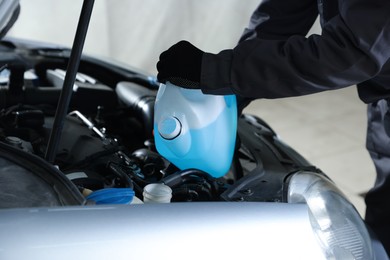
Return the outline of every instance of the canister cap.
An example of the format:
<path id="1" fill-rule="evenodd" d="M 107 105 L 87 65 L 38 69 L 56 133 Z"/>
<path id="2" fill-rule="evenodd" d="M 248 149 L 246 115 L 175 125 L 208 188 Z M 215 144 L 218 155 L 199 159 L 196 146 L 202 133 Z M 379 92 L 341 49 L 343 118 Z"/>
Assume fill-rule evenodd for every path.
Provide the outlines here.
<path id="1" fill-rule="evenodd" d="M 182 126 L 179 120 L 175 117 L 171 116 L 164 119 L 158 124 L 158 131 L 159 133 L 164 139 L 171 140 L 177 137 L 181 132 Z"/>

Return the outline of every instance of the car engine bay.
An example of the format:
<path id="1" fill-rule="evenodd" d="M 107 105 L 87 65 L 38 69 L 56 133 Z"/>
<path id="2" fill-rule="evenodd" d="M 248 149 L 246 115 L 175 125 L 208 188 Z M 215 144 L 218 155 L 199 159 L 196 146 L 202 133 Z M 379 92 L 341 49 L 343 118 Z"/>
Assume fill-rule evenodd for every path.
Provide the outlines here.
<path id="1" fill-rule="evenodd" d="M 93 191 L 110 188 L 121 188 L 125 187 L 133 189 L 136 197 L 142 199 L 143 188 L 149 183 L 164 183 L 173 189 L 172 202 L 205 201 L 285 201 L 284 183 L 290 174 L 300 169 L 312 166 L 297 153 L 279 140 L 271 128 L 259 118 L 251 115 L 241 115 L 238 124 L 238 136 L 232 165 L 228 173 L 222 178 L 213 178 L 208 174 L 197 169 L 180 170 L 156 152 L 153 137 L 153 123 L 154 105 L 158 84 L 154 79 L 136 71 L 119 66 L 113 63 L 85 56 L 81 59 L 79 71 L 76 77 L 69 109 L 64 124 L 60 143 L 53 164 L 81 191 Z M 61 91 L 70 50 L 54 48 L 45 48 L 21 41 L 4 40 L 1 46 L 2 55 L 11 62 L 3 59 L 2 63 L 7 65 L 0 74 L 2 87 L 0 92 L 1 102 L 0 125 L 1 142 L 40 158 L 44 158 L 53 124 L 56 108 Z"/>

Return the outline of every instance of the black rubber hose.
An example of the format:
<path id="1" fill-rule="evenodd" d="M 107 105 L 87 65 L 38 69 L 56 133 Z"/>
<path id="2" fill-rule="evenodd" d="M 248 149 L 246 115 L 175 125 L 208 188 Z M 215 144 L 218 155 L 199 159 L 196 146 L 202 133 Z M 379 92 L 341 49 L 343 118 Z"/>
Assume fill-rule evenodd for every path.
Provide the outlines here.
<path id="1" fill-rule="evenodd" d="M 110 163 L 108 167 L 111 171 L 114 174 L 122 180 L 125 184 L 126 188 L 129 188 L 134 189 L 133 181 L 131 179 L 122 169 L 120 166 L 115 163 Z"/>
<path id="2" fill-rule="evenodd" d="M 197 176 L 205 178 L 208 181 L 214 182 L 214 178 L 212 177 L 207 173 L 200 170 L 194 169 L 188 169 L 180 171 L 179 171 L 162 179 L 160 182 L 172 188 L 176 187 L 185 182 L 191 179 L 192 176 Z"/>

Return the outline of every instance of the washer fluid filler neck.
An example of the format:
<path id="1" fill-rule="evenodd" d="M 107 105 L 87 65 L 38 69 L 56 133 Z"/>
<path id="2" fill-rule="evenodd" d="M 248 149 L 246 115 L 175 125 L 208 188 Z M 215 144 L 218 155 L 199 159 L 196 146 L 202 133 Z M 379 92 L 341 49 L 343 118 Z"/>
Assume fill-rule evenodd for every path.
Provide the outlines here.
<path id="1" fill-rule="evenodd" d="M 192 168 L 204 171 L 216 178 L 222 177 L 228 172 L 232 162 L 237 132 L 237 103 L 235 95 L 211 95 L 203 94 L 201 90 L 187 89 L 179 87 L 168 82 L 160 85 L 156 98 L 154 118 L 154 135 L 157 151 L 164 157 L 180 169 L 183 170 Z"/>

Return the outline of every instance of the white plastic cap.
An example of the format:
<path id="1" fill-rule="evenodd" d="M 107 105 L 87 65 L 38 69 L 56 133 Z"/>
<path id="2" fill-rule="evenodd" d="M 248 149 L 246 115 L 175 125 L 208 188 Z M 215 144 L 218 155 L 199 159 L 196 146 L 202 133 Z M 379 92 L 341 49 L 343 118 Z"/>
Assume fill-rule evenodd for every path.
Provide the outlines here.
<path id="1" fill-rule="evenodd" d="M 172 189 L 168 186 L 162 183 L 152 183 L 154 184 L 149 184 L 144 187 L 143 195 L 144 199 L 144 203 L 170 203 L 170 201 L 172 197 Z"/>
<path id="2" fill-rule="evenodd" d="M 181 132 L 182 127 L 180 121 L 175 117 L 171 116 L 164 119 L 158 123 L 158 131 L 162 138 L 163 137 L 165 139 L 171 140 L 177 137 Z"/>

